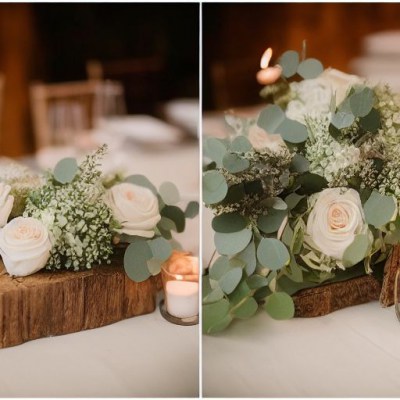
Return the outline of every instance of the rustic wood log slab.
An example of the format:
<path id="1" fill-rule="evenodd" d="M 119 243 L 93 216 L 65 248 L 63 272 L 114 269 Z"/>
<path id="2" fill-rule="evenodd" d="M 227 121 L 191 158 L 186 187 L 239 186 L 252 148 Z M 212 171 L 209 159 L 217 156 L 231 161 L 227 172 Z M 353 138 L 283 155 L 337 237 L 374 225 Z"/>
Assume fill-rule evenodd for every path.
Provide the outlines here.
<path id="1" fill-rule="evenodd" d="M 30 276 L 21 278 L 11 278 L 5 271 L 3 265 L 0 265 L 0 348 L 14 346 L 38 338 L 66 334 L 99 327 L 135 316 L 149 313 L 154 311 L 156 306 L 156 297 L 158 290 L 160 277 L 152 277 L 143 283 L 135 283 L 127 277 L 124 271 L 121 260 L 114 260 L 112 265 L 94 267 L 90 270 L 79 272 L 60 271 L 55 273 L 46 271 L 40 272 Z"/>
<path id="2" fill-rule="evenodd" d="M 384 272 L 384 276 L 380 298 L 380 302 L 383 307 L 388 307 L 394 304 L 394 295 L 395 279 L 396 273 L 400 265 L 400 246 L 394 246 L 393 250 L 385 265 Z"/>
<path id="3" fill-rule="evenodd" d="M 346 281 L 334 283 L 312 288 L 304 289 L 296 293 L 293 297 L 295 305 L 295 317 L 313 317 L 322 316 L 343 308 L 350 306 L 366 303 L 374 300 L 378 300 L 381 292 L 381 283 L 372 276 L 368 275 L 351 279 Z"/>

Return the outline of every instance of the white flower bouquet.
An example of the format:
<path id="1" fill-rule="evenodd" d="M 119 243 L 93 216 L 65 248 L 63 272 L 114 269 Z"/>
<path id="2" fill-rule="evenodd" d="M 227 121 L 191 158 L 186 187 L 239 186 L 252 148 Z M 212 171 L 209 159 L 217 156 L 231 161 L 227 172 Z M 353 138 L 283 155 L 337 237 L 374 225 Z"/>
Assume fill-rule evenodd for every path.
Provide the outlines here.
<path id="1" fill-rule="evenodd" d="M 163 262 L 171 256 L 175 248 L 180 248 L 179 243 L 172 239 L 172 231 L 181 232 L 185 229 L 185 219 L 195 217 L 198 210 L 198 203 L 190 201 L 185 212 L 175 205 L 180 199 L 179 192 L 173 184 L 168 182 L 161 185 L 158 191 L 144 175 L 132 175 L 124 178 L 117 175 L 109 179 L 101 175 L 100 162 L 107 149 L 105 144 L 78 165 L 76 159 L 68 158 L 60 161 L 53 171 L 48 171 L 45 176 L 38 176 L 19 166 L 9 166 L 0 172 L 0 254 L 6 270 L 11 276 L 25 276 L 35 273 L 44 268 L 52 271 L 63 270 L 78 271 L 91 268 L 96 265 L 111 263 L 111 256 L 121 247 L 125 250 L 124 265 L 128 277 L 137 282 L 141 282 L 159 273 Z"/>
<path id="2" fill-rule="evenodd" d="M 244 319 L 251 317 L 261 305 L 274 319 L 288 319 L 295 315 L 295 306 L 292 296 L 300 290 L 379 272 L 400 238 L 400 219 L 398 208 L 400 197 L 400 98 L 384 85 L 371 85 L 366 80 L 329 68 L 325 70 L 319 61 L 289 50 L 280 57 L 277 66 L 273 67 L 261 95 L 269 102 L 256 119 L 243 119 L 228 115 L 227 122 L 233 132 L 229 139 L 207 138 L 204 149 L 207 162 L 203 175 L 203 201 L 215 214 L 212 224 L 218 256 L 203 279 L 203 328 L 207 334 L 225 329 L 235 318 Z"/>

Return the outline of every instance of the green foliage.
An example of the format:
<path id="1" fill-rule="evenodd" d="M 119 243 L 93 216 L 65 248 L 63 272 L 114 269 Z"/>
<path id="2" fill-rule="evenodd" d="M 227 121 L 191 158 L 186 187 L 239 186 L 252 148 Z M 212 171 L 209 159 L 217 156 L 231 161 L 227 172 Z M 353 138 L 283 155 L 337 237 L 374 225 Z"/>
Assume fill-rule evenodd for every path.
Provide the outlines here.
<path id="1" fill-rule="evenodd" d="M 400 217 L 398 213 L 400 164 L 400 97 L 379 85 L 372 87 L 360 79 L 329 69 L 324 71 L 321 61 L 306 57 L 304 44 L 302 54 L 291 50 L 286 52 L 277 60 L 282 69 L 282 79 L 263 88 L 260 94 L 269 102 L 256 119 L 247 119 L 229 114 L 226 121 L 233 130 L 233 137 L 228 139 L 206 139 L 205 154 L 211 161 L 203 174 L 203 201 L 215 214 L 212 224 L 216 249 L 220 256 L 215 260 L 203 282 L 203 328 L 206 333 L 218 332 L 228 327 L 234 319 L 246 319 L 254 315 L 260 306 L 273 318 L 278 320 L 292 318 L 295 312 L 292 295 L 300 290 L 331 282 L 337 282 L 372 272 L 386 259 L 393 245 L 400 243 Z M 354 229 L 352 243 L 340 253 L 340 260 L 323 253 L 314 241 L 316 233 L 309 227 L 310 215 L 321 192 L 330 188 L 341 188 L 340 194 L 352 189 L 358 193 L 360 204 L 352 191 L 348 198 L 354 199 L 354 208 L 362 207 L 360 219 Z M 265 132 L 266 148 L 252 147 L 254 123 Z M 330 216 L 339 229 L 351 217 L 339 208 Z M 273 147 L 267 139 L 276 140 L 278 134 L 285 144 Z"/>
<path id="2" fill-rule="evenodd" d="M 64 158 L 56 164 L 55 168 L 53 173 L 54 177 L 59 183 L 64 184 L 72 182 L 78 171 L 78 166 L 77 162 L 75 158 Z"/>

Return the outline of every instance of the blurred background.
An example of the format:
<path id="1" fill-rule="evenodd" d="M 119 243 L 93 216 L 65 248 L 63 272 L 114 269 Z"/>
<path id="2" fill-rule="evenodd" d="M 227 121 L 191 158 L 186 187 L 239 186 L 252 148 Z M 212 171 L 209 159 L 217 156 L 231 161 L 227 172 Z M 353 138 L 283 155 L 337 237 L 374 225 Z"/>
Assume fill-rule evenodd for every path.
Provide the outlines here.
<path id="1" fill-rule="evenodd" d="M 71 145 L 72 131 L 92 129 L 100 117 L 137 114 L 157 117 L 169 123 L 176 112 L 176 103 L 183 106 L 183 115 L 189 110 L 194 119 L 194 103 L 198 99 L 199 21 L 199 4 L 116 4 L 74 3 L 66 4 L 4 4 L 0 5 L 0 156 L 23 157 L 51 144 Z M 174 124 L 183 131 L 190 124 L 189 130 L 193 130 L 193 121 Z M 148 118 L 139 122 L 151 128 L 155 121 Z M 176 102 L 169 105 L 170 100 L 180 100 Z M 117 130 L 126 129 L 126 125 Z"/>
<path id="2" fill-rule="evenodd" d="M 199 94 L 199 4 L 148 3 L 53 3 L 0 3 L 0 182 L 27 173 L 15 162 L 38 172 L 54 167 L 62 158 L 73 157 L 80 160 L 104 143 L 108 144 L 108 153 L 102 160 L 102 171 L 106 176 L 139 174 L 144 175 L 157 187 L 167 181 L 175 183 L 181 195 L 180 205 L 184 208 L 189 201 L 198 200 L 199 182 L 199 148 L 198 144 Z M 198 255 L 199 218 L 188 221 L 186 231 L 176 236 L 186 250 Z"/>
<path id="3" fill-rule="evenodd" d="M 258 95 L 260 88 L 254 77 L 259 68 L 260 57 L 267 47 L 272 47 L 274 51 L 272 64 L 276 61 L 278 56 L 288 49 L 300 51 L 303 39 L 307 40 L 308 56 L 320 59 L 325 67 L 330 66 L 348 72 L 356 73 L 376 80 L 387 81 L 396 89 L 400 91 L 400 24 L 400 4 L 389 3 L 295 3 L 235 4 L 207 4 L 203 4 L 203 59 L 204 63 L 203 96 L 205 110 L 223 110 L 232 107 L 244 107 L 260 103 Z"/>

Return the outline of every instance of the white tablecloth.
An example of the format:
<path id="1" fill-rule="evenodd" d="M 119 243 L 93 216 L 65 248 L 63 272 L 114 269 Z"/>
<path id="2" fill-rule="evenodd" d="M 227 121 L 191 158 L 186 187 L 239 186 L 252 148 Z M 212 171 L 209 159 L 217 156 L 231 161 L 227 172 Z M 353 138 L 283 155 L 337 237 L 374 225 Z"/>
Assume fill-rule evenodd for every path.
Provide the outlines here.
<path id="1" fill-rule="evenodd" d="M 14 347 L 0 350 L 0 397 L 198 397 L 198 326 L 187 327 L 174 325 L 164 320 L 158 309 L 154 313 L 129 319 L 104 327 L 67 335 L 36 340 Z"/>
<path id="2" fill-rule="evenodd" d="M 395 316 L 393 308 L 382 309 L 377 301 L 344 309 L 322 317 L 307 319 L 294 319 L 287 321 L 273 321 L 263 310 L 250 320 L 236 322 L 222 334 L 203 337 L 203 395 L 209 397 L 400 397 L 400 325 Z"/>

